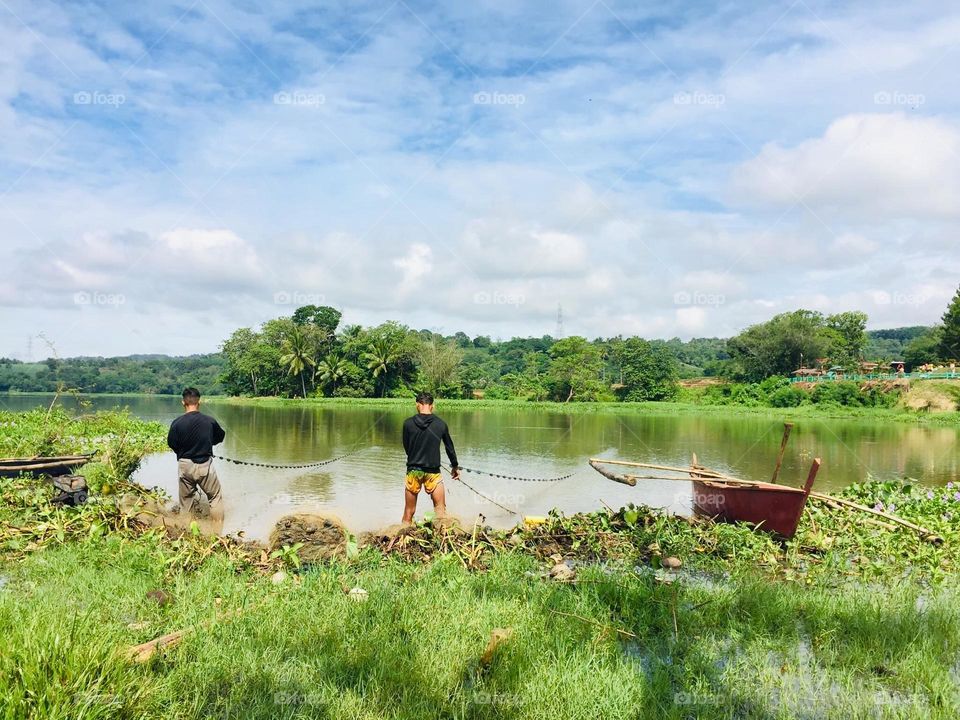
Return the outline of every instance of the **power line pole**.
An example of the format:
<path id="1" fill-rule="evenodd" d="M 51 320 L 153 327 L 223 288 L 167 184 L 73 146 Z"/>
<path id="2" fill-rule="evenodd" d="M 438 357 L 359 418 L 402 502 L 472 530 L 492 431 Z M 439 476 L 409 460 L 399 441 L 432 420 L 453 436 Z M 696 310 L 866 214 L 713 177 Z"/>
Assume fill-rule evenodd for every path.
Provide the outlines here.
<path id="1" fill-rule="evenodd" d="M 555 339 L 562 339 L 564 331 L 563 324 L 563 320 L 562 305 L 558 303 Z"/>

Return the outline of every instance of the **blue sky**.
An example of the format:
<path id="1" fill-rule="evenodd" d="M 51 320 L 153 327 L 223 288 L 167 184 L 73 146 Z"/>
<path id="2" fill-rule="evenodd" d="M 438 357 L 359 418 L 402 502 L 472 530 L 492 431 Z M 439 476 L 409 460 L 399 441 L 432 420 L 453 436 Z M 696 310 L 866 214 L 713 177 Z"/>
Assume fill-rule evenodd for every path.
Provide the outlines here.
<path id="1" fill-rule="evenodd" d="M 399 319 L 416 328 L 504 337 L 553 333 L 560 305 L 567 335 L 726 336 L 781 311 L 804 307 L 829 312 L 864 309 L 875 327 L 933 323 L 960 283 L 960 95 L 954 75 L 960 56 L 960 9 L 945 3 L 721 3 L 513 2 L 239 3 L 199 0 L 165 4 L 0 2 L 0 264 L 0 355 L 27 359 L 58 355 L 211 352 L 237 326 L 254 326 L 308 301 L 335 305 L 350 323 Z"/>

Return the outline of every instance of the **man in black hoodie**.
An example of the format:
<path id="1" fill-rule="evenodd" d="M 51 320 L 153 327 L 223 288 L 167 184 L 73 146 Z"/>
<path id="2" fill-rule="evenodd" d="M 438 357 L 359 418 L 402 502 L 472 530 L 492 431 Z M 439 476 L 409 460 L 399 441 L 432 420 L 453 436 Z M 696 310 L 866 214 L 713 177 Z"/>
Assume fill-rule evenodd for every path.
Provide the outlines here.
<path id="1" fill-rule="evenodd" d="M 451 473 L 454 479 L 458 478 L 460 473 L 455 449 L 446 423 L 433 413 L 433 398 L 430 393 L 422 392 L 416 396 L 417 414 L 407 419 L 403 426 L 403 446 L 407 454 L 407 473 L 405 483 L 405 506 L 402 523 L 411 524 L 414 515 L 421 486 L 431 496 L 437 516 L 442 517 L 446 514 L 445 494 L 440 471 L 440 444 L 442 440 L 451 466 Z"/>
<path id="2" fill-rule="evenodd" d="M 189 514 L 198 488 L 208 497 L 211 520 L 221 520 L 223 515 L 221 486 L 212 463 L 213 446 L 225 440 L 225 432 L 214 418 L 199 412 L 200 394 L 196 388 L 185 388 L 182 394 L 182 403 L 185 413 L 173 421 L 168 432 L 168 445 L 176 454 L 178 462 L 180 512 Z"/>

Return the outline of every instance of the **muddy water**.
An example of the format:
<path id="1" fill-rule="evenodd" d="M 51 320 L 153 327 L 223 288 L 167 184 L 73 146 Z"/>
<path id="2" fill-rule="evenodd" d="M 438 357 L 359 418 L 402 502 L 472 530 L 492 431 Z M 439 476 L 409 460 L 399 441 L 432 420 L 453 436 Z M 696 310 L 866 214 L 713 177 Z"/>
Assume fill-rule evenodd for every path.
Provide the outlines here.
<path id="1" fill-rule="evenodd" d="M 633 500 L 683 513 L 689 510 L 690 488 L 686 482 L 643 481 L 634 489 L 599 477 L 585 462 L 593 455 L 661 464 L 686 466 L 694 449 L 702 463 L 748 479 L 769 479 L 782 433 L 782 422 L 774 418 L 705 414 L 567 414 L 521 409 L 444 410 L 441 402 L 436 411 L 448 421 L 463 465 L 496 473 L 533 477 L 575 476 L 559 483 L 528 483 L 467 474 L 465 481 L 520 514 L 540 515 L 555 507 L 567 512 L 595 510 L 604 503 L 617 507 Z M 334 514 L 356 532 L 398 522 L 402 511 L 404 458 L 400 444 L 401 423 L 413 408 L 377 409 L 362 407 L 270 407 L 221 403 L 212 398 L 203 409 L 216 416 L 227 431 L 227 440 L 217 451 L 228 457 L 272 464 L 302 464 L 326 459 L 360 447 L 359 453 L 320 469 L 279 470 L 220 463 L 217 468 L 225 491 L 225 532 L 246 531 L 249 536 L 264 537 L 279 516 L 303 510 Z M 783 465 L 780 481 L 800 485 L 814 455 L 824 460 L 816 488 L 827 491 L 867 479 L 912 476 L 932 485 L 960 480 L 959 430 L 857 420 L 802 420 L 796 423 Z M 462 485 L 447 480 L 450 512 L 469 522 L 482 512 L 493 525 L 512 525 L 518 518 L 478 497 Z M 142 418 L 170 422 L 180 411 L 178 397 L 94 397 L 94 408 L 125 406 Z M 176 492 L 175 461 L 171 452 L 147 458 L 135 477 L 142 483 Z M 44 402 L 39 397 L 0 396 L 0 408 L 26 409 Z M 418 515 L 430 507 L 422 495 Z"/>

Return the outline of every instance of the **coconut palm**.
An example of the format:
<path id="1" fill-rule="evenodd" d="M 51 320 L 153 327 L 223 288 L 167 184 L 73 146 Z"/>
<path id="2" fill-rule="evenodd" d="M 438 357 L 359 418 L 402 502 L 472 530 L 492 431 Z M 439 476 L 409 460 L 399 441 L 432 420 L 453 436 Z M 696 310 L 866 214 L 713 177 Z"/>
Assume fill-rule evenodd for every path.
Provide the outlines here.
<path id="1" fill-rule="evenodd" d="M 299 375 L 301 380 L 302 396 L 306 396 L 304 372 L 307 367 L 313 367 L 316 363 L 310 352 L 311 346 L 306 336 L 298 329 L 294 329 L 282 344 L 284 353 L 279 360 L 282 367 L 287 367 L 289 375 Z"/>
<path id="2" fill-rule="evenodd" d="M 381 396 L 385 396 L 387 375 L 399 358 L 399 345 L 386 339 L 378 339 L 370 344 L 368 352 L 364 353 L 367 368 L 373 372 L 374 379 L 384 375 L 381 385 Z"/>
<path id="3" fill-rule="evenodd" d="M 330 353 L 317 364 L 316 371 L 317 375 L 321 382 L 332 386 L 332 392 L 335 392 L 336 388 L 337 382 L 343 378 L 346 372 L 347 366 L 347 361 L 334 353 Z"/>

